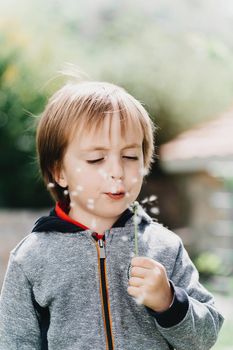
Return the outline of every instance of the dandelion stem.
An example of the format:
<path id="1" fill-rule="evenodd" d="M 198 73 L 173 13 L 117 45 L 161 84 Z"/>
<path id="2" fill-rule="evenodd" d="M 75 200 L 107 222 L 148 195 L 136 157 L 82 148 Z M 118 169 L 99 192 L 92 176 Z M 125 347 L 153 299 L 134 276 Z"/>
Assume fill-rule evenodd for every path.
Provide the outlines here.
<path id="1" fill-rule="evenodd" d="M 138 256 L 138 229 L 137 225 L 138 227 L 137 220 L 137 214 L 138 202 L 135 202 L 133 207 L 134 217 L 134 228 L 135 244 L 135 256 Z"/>

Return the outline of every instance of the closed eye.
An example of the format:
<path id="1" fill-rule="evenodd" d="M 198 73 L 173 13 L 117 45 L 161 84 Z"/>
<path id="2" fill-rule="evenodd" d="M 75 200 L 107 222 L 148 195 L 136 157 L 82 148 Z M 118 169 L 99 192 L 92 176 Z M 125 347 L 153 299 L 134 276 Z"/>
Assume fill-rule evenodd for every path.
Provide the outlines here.
<path id="1" fill-rule="evenodd" d="M 99 162 L 103 160 L 105 158 L 98 158 L 100 159 L 91 160 L 87 160 L 87 163 L 93 164 Z"/>
<path id="2" fill-rule="evenodd" d="M 87 163 L 92 164 L 100 162 L 106 158 L 99 158 L 97 159 L 91 160 L 87 160 Z M 136 157 L 132 156 L 124 156 L 122 157 L 130 160 L 136 160 L 134 161 L 138 160 L 138 157 L 134 156 Z"/>
<path id="3" fill-rule="evenodd" d="M 130 160 L 138 160 L 138 157 L 134 156 L 136 157 L 130 156 L 126 156 L 122 157 Z"/>

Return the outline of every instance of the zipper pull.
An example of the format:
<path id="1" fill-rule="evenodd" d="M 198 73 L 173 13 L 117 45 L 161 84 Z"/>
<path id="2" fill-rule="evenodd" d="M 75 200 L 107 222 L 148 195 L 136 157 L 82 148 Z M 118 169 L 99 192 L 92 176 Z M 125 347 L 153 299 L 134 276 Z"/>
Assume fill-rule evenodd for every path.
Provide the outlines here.
<path id="1" fill-rule="evenodd" d="M 105 249 L 103 239 L 99 239 L 98 242 L 100 250 L 100 258 L 103 259 L 106 257 L 105 253 Z"/>

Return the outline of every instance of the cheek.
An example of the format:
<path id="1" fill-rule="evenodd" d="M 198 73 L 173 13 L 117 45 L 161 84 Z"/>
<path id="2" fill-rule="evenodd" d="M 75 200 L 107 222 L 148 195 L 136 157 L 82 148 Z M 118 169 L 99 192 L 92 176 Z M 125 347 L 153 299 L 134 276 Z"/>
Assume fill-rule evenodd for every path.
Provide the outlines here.
<path id="1" fill-rule="evenodd" d="M 76 171 L 76 176 L 74 177 L 73 184 L 74 182 L 75 186 L 79 186 L 87 191 L 91 191 L 90 190 L 95 188 L 101 184 L 103 183 L 103 177 L 98 173 L 96 169 L 91 169 L 90 171 L 90 168 L 82 167 L 77 173 Z"/>
<path id="2" fill-rule="evenodd" d="M 136 168 L 128 170 L 126 174 L 126 180 L 129 187 L 136 189 L 141 187 L 143 180 L 142 169 L 140 167 L 136 167 Z"/>

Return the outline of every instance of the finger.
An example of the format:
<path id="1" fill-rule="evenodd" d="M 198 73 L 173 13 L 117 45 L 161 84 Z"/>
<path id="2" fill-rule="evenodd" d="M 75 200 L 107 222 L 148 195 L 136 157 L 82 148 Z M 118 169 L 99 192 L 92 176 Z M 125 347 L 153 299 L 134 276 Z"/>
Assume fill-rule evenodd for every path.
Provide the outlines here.
<path id="1" fill-rule="evenodd" d="M 140 294 L 140 288 L 131 286 L 130 285 L 127 289 L 128 294 L 132 296 L 133 297 L 138 298 Z"/>
<path id="2" fill-rule="evenodd" d="M 147 277 L 149 275 L 150 271 L 151 270 L 139 267 L 132 267 L 131 269 L 130 276 L 132 277 L 143 278 L 143 279 Z"/>
<path id="3" fill-rule="evenodd" d="M 152 259 L 147 257 L 134 257 L 133 259 L 132 257 L 131 264 L 132 266 L 136 266 L 145 268 L 150 269 L 154 268 L 156 261 Z"/>
<path id="4" fill-rule="evenodd" d="M 130 286 L 139 287 L 143 285 L 144 283 L 144 279 L 135 277 L 131 277 L 129 280 L 129 284 Z"/>

